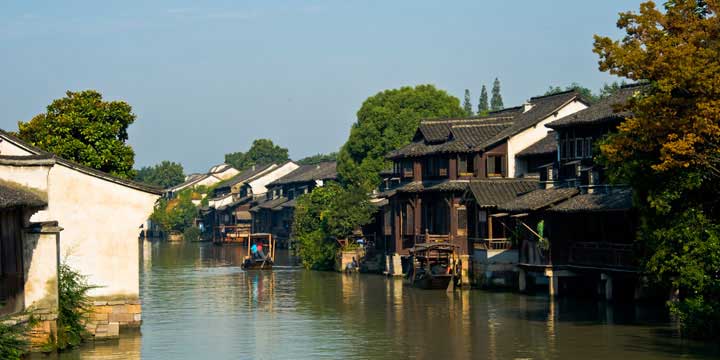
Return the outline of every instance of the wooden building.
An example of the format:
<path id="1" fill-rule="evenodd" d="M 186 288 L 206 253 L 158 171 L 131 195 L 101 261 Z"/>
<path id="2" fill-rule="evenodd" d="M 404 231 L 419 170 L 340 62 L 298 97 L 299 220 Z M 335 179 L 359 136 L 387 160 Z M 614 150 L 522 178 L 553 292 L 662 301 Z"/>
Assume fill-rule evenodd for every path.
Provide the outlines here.
<path id="1" fill-rule="evenodd" d="M 621 292 L 623 296 L 632 296 L 637 266 L 634 245 L 635 234 L 637 227 L 636 215 L 632 210 L 632 191 L 626 187 L 608 185 L 603 168 L 594 163 L 597 140 L 614 131 L 628 113 L 621 110 L 627 99 L 643 89 L 634 85 L 623 88 L 613 95 L 588 108 L 546 125 L 554 130 L 557 149 L 555 161 L 551 164 L 539 166 L 542 179 L 540 189 L 525 194 L 499 207 L 508 227 L 515 229 L 520 245 L 520 276 L 519 287 L 525 291 L 528 278 L 544 277 L 549 279 L 550 293 L 556 295 L 561 292 L 580 289 L 598 284 L 599 294 L 609 299 Z"/>
<path id="2" fill-rule="evenodd" d="M 311 192 L 317 187 L 323 186 L 325 182 L 337 179 L 336 162 L 323 162 L 318 164 L 308 165 L 303 165 L 286 175 L 267 185 L 266 198 L 259 200 L 251 210 L 253 221 L 253 232 L 260 233 L 271 233 L 278 242 L 279 246 L 288 246 L 291 238 L 292 225 L 295 205 L 298 197 Z"/>
<path id="3" fill-rule="evenodd" d="M 570 91 L 548 96 L 534 97 L 522 106 L 491 113 L 487 116 L 459 119 L 435 119 L 422 121 L 411 143 L 386 155 L 393 163 L 392 175 L 385 176 L 385 186 L 374 200 L 383 208 L 377 219 L 377 235 L 386 241 L 379 243 L 390 256 L 407 256 L 408 249 L 418 243 L 429 242 L 452 242 L 459 246 L 461 255 L 471 255 L 477 239 L 487 235 L 474 220 L 486 212 L 478 207 L 492 208 L 522 193 L 530 191 L 537 187 L 537 179 L 507 179 L 525 177 L 529 171 L 527 161 L 516 161 L 517 154 L 546 138 L 549 131 L 544 125 L 586 108 L 588 103 L 575 92 Z M 395 257 L 392 261 L 395 275 L 399 270 L 399 259 Z M 495 198 L 490 204 L 482 202 L 486 199 Z M 478 191 L 468 191 L 472 185 Z"/>

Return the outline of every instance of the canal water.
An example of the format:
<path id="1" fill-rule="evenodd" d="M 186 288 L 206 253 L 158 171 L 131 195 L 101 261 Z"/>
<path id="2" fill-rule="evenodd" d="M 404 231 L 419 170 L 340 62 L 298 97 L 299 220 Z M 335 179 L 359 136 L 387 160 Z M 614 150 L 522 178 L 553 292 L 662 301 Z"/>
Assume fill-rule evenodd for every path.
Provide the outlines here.
<path id="1" fill-rule="evenodd" d="M 119 340 L 89 345 L 52 357 L 41 355 L 38 359 L 402 359 L 672 359 L 720 359 L 720 348 L 715 344 L 704 344 L 680 340 L 661 308 L 630 306 L 610 306 L 601 302 L 564 299 L 554 303 L 542 295 L 533 296 L 473 290 L 451 293 L 415 289 L 404 286 L 402 280 L 373 275 L 349 275 L 301 270 L 286 252 L 278 252 L 279 265 L 272 271 L 244 272 L 239 266 L 246 251 L 245 247 L 190 243 L 144 242 L 142 247 L 141 290 L 144 323 L 140 332 L 124 333 Z"/>

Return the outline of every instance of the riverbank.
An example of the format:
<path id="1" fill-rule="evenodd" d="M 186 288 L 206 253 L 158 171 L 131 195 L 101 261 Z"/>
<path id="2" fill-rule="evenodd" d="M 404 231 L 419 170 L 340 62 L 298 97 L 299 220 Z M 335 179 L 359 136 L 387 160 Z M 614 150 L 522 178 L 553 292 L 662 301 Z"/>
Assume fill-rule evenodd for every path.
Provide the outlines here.
<path id="1" fill-rule="evenodd" d="M 203 358 L 224 359 L 251 358 L 260 359 L 361 358 L 386 359 L 412 357 L 456 359 L 476 358 L 499 359 L 517 358 L 552 359 L 590 358 L 586 355 L 591 352 L 595 358 L 672 359 L 679 357 L 702 359 L 718 358 L 720 351 L 717 346 L 680 340 L 668 322 L 664 309 L 639 306 L 617 307 L 598 302 L 568 299 L 552 302 L 545 296 L 533 296 L 472 290 L 448 294 L 443 291 L 426 291 L 403 286 L 401 280 L 375 275 L 346 275 L 329 272 L 311 272 L 292 266 L 294 262 L 287 252 L 278 252 L 278 267 L 270 272 L 244 272 L 239 268 L 245 249 L 239 246 L 214 246 L 210 244 L 144 242 L 141 269 L 141 295 L 143 302 L 143 324 L 140 333 L 125 333 L 116 341 L 98 343 L 61 355 L 59 359 L 192 359 Z M 37 359 L 48 359 L 40 354 Z"/>

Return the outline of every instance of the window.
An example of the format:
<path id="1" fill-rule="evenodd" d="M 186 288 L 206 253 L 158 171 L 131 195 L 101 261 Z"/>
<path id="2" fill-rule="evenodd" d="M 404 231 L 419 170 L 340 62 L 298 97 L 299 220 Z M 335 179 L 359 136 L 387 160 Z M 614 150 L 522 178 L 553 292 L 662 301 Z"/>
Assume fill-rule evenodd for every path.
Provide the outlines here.
<path id="1" fill-rule="evenodd" d="M 403 169 L 402 176 L 406 178 L 409 177 L 413 177 L 413 162 L 409 161 L 403 161 Z"/>
<path id="2" fill-rule="evenodd" d="M 390 208 L 391 207 L 386 207 L 384 213 L 384 221 L 383 225 L 384 229 L 384 235 L 392 235 L 392 212 Z"/>
<path id="3" fill-rule="evenodd" d="M 486 165 L 487 167 L 487 176 L 503 176 L 503 168 L 504 168 L 503 164 L 504 156 L 488 156 Z"/>
<path id="4" fill-rule="evenodd" d="M 582 138 L 577 138 L 579 139 L 575 139 L 576 146 L 575 147 L 575 158 L 583 158 L 584 156 L 584 152 L 585 148 L 584 139 Z"/>
<path id="5" fill-rule="evenodd" d="M 568 149 L 566 158 L 573 158 L 575 154 L 575 141 L 572 140 L 574 139 L 570 139 L 567 141 L 568 147 Z"/>
<path id="6" fill-rule="evenodd" d="M 415 234 L 414 223 L 414 213 L 411 204 L 407 203 L 402 208 L 402 217 L 403 233 L 406 235 L 410 235 Z"/>
<path id="7" fill-rule="evenodd" d="M 291 200 L 295 198 L 295 193 L 294 189 L 288 191 L 288 199 Z"/>
<path id="8" fill-rule="evenodd" d="M 473 160 L 473 155 L 467 154 L 469 155 L 459 155 L 458 160 L 458 176 L 473 176 L 474 171 Z"/>
<path id="9" fill-rule="evenodd" d="M 586 149 L 585 153 L 585 157 L 592 158 L 593 154 L 593 142 L 591 137 L 587 137 L 585 141 Z"/>

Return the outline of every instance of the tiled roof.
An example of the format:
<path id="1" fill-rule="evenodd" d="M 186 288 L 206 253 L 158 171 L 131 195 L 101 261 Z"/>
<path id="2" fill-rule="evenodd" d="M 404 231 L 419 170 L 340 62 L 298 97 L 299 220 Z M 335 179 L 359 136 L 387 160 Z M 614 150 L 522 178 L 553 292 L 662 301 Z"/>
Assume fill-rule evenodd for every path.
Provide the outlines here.
<path id="1" fill-rule="evenodd" d="M 263 172 L 274 165 L 276 164 L 272 164 L 255 165 L 224 181 L 219 184 L 218 188 L 227 187 L 231 187 L 235 185 L 246 181 L 250 179 Z"/>
<path id="2" fill-rule="evenodd" d="M 573 90 L 545 96 L 532 97 L 529 102 L 532 106 L 529 110 L 515 117 L 512 126 L 504 130 L 484 144 L 482 144 L 482 147 L 490 146 L 509 137 L 513 136 L 528 128 L 532 127 L 553 114 L 565 105 L 574 100 L 580 100 L 587 103 L 587 100 L 582 99 L 577 92 Z"/>
<path id="3" fill-rule="evenodd" d="M 403 186 L 396 189 L 397 192 L 413 193 L 424 192 L 448 192 L 459 191 L 461 192 L 466 190 L 469 183 L 467 180 L 446 180 L 442 181 L 427 181 L 423 182 L 417 181 L 408 183 Z"/>
<path id="4" fill-rule="evenodd" d="M 387 158 L 419 156 L 438 153 L 461 153 L 470 151 L 512 125 L 512 111 L 499 116 L 490 116 L 459 119 L 425 120 L 421 122 L 420 131 L 424 136 L 403 147 L 388 154 Z"/>
<path id="5" fill-rule="evenodd" d="M 591 212 L 614 211 L 624 211 L 632 208 L 632 193 L 630 189 L 622 188 L 624 189 L 610 189 L 603 192 L 596 192 L 588 194 L 584 194 L 578 195 L 549 209 L 549 211 L 558 212 Z"/>
<path id="6" fill-rule="evenodd" d="M 557 152 L 557 141 L 555 137 L 556 136 L 555 132 L 551 131 L 542 139 L 524 149 L 516 154 L 516 157 L 530 156 L 537 155 L 544 155 L 553 154 Z"/>
<path id="7" fill-rule="evenodd" d="M 596 124 L 621 119 L 629 115 L 631 112 L 622 110 L 621 106 L 626 103 L 628 99 L 638 92 L 642 90 L 642 85 L 633 84 L 625 86 L 612 95 L 602 100 L 586 109 L 580 111 L 557 120 L 546 126 L 555 129 L 586 124 Z"/>
<path id="8" fill-rule="evenodd" d="M 578 194 L 579 190 L 576 188 L 553 188 L 549 189 L 538 189 L 518 197 L 497 207 L 499 210 L 512 212 L 529 211 L 535 211 L 558 203 L 566 200 Z"/>
<path id="9" fill-rule="evenodd" d="M 288 201 L 288 198 L 284 197 L 277 197 L 279 198 L 269 200 L 262 203 L 257 206 L 261 209 L 272 209 L 283 204 Z"/>
<path id="10" fill-rule="evenodd" d="M 524 194 L 530 191 L 537 189 L 538 185 L 538 180 L 520 179 L 485 179 L 469 181 L 469 189 L 477 205 L 481 207 L 495 207 L 514 199 L 519 195 Z"/>
<path id="11" fill-rule="evenodd" d="M 268 187 L 276 185 L 282 185 L 303 182 L 308 182 L 316 180 L 328 180 L 337 179 L 336 162 L 326 162 L 310 165 L 302 165 L 293 171 L 269 184 Z"/>
<path id="12" fill-rule="evenodd" d="M 58 163 L 63 165 L 68 168 L 78 171 L 82 173 L 120 185 L 156 195 L 162 194 L 162 189 L 131 180 L 120 178 L 105 172 L 91 168 L 63 158 L 34 146 L 1 129 L 0 130 L 0 137 L 4 138 L 16 145 L 35 155 L 40 155 L 51 156 Z"/>
<path id="13" fill-rule="evenodd" d="M 47 206 L 47 201 L 40 195 L 33 192 L 34 191 L 19 184 L 4 181 L 0 181 L 0 209 L 3 209 L 15 207 L 22 207 L 41 208 Z"/>

